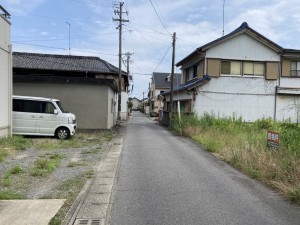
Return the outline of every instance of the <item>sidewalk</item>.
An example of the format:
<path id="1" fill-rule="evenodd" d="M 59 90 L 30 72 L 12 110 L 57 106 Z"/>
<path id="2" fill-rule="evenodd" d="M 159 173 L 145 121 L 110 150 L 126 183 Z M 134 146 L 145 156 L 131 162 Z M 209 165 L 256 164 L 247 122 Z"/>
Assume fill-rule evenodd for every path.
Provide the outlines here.
<path id="1" fill-rule="evenodd" d="M 102 225 L 106 224 L 108 215 L 111 205 L 110 201 L 117 171 L 119 164 L 119 160 L 121 153 L 126 124 L 119 126 L 117 131 L 117 135 L 113 138 L 111 147 L 105 158 L 99 162 L 99 165 L 96 173 L 96 177 L 91 181 L 87 182 L 85 186 L 76 199 L 62 224 L 67 225 L 87 224 Z M 32 200 L 0 200 L 0 225 L 48 225 L 50 221 L 55 215 L 65 202 L 65 199 L 36 199 Z"/>
<path id="2" fill-rule="evenodd" d="M 64 203 L 65 199 L 39 199 L 35 200 L 0 200 L 0 225 L 47 225 Z"/>
<path id="3" fill-rule="evenodd" d="M 85 187 L 78 196 L 71 210 L 70 210 L 63 223 L 63 225 L 77 225 L 82 224 L 91 225 L 89 224 L 98 225 L 103 225 L 107 224 L 109 212 L 111 208 L 111 198 L 119 163 L 121 152 L 122 150 L 123 138 L 125 131 L 125 127 L 121 125 L 118 129 L 117 134 L 112 141 L 112 146 L 105 159 L 101 160 L 98 168 L 96 177 L 90 182 L 85 185 Z"/>

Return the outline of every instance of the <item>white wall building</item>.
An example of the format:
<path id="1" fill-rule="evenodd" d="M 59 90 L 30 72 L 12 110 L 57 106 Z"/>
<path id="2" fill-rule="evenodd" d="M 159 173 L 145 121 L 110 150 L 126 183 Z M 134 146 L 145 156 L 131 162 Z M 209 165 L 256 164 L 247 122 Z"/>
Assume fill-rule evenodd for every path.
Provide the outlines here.
<path id="1" fill-rule="evenodd" d="M 12 53 L 10 37 L 10 20 L 9 22 L 10 15 L 5 9 L 0 6 L 0 137 L 7 136 L 11 135 L 12 126 Z"/>
<path id="2" fill-rule="evenodd" d="M 200 116 L 204 115 L 205 113 L 212 114 L 218 117 L 240 117 L 247 122 L 252 122 L 258 119 L 265 118 L 271 118 L 275 120 L 284 121 L 288 120 L 294 123 L 299 122 L 300 108 L 300 50 L 285 49 L 268 39 L 249 27 L 247 23 L 243 23 L 242 25 L 232 32 L 197 49 L 175 65 L 181 66 L 182 72 L 182 83 L 180 87 L 174 90 L 173 96 L 175 109 L 179 99 L 182 112 L 194 112 Z M 167 103 L 169 100 L 169 92 L 165 95 Z"/>

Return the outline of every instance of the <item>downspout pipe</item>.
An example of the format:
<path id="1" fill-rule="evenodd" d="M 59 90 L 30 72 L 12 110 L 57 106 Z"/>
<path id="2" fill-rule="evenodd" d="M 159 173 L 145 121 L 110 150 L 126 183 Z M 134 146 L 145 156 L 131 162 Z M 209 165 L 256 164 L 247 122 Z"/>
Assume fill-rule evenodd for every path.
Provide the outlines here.
<path id="1" fill-rule="evenodd" d="M 282 65 L 281 67 L 282 63 L 282 56 L 283 52 L 281 52 L 280 61 L 278 65 L 278 71 L 279 69 L 278 77 L 279 75 L 278 80 L 278 85 L 275 86 L 275 97 L 274 112 L 274 121 L 276 121 L 277 113 L 277 101 L 278 87 L 280 87 L 282 71 L 281 72 Z"/>
<path id="2" fill-rule="evenodd" d="M 274 121 L 276 121 L 277 111 L 277 97 L 278 89 L 278 85 L 276 85 L 275 88 L 275 97 L 274 112 Z"/>

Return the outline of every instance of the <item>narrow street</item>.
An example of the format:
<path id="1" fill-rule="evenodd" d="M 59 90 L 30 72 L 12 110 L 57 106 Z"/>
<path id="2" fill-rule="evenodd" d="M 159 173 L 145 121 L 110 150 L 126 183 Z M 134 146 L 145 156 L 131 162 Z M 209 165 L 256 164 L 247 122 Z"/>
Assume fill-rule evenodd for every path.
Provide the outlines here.
<path id="1" fill-rule="evenodd" d="M 237 171 L 211 154 L 203 150 L 196 144 L 185 138 L 174 135 L 166 129 L 162 127 L 139 112 L 134 112 L 132 120 L 127 126 L 123 149 L 121 162 L 114 193 L 110 224 L 115 225 L 163 225 L 167 224 L 174 225 L 182 224 L 187 225 L 197 224 L 206 225 L 238 224 L 249 225 L 277 225 L 300 224 L 300 209 L 286 201 L 276 193 Z"/>

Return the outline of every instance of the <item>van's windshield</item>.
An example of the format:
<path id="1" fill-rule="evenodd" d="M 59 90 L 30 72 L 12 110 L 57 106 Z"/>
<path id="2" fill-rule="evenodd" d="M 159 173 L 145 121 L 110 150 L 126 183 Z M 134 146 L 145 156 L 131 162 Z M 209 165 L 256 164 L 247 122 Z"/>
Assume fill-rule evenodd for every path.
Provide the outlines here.
<path id="1" fill-rule="evenodd" d="M 68 111 L 64 109 L 60 101 L 56 101 L 57 106 L 59 107 L 62 113 L 70 113 Z"/>

